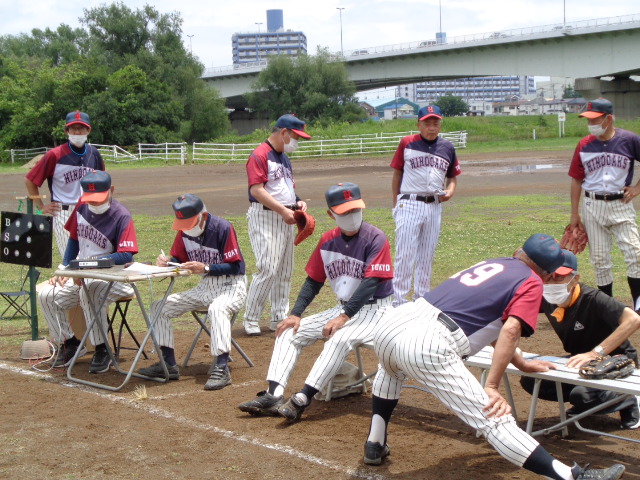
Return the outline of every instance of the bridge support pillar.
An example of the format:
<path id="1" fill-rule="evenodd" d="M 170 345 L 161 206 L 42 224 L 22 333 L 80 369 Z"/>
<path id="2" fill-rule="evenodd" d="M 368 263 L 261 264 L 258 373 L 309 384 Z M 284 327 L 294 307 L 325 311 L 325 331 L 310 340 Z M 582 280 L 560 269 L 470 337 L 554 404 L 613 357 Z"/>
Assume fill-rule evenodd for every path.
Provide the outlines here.
<path id="1" fill-rule="evenodd" d="M 260 115 L 255 112 L 241 109 L 237 109 L 231 112 L 230 112 L 228 116 L 231 123 L 231 127 L 237 131 L 238 135 L 245 135 L 253 133 L 257 129 L 263 128 L 268 129 L 270 125 L 269 117 L 266 115 Z"/>
<path id="2" fill-rule="evenodd" d="M 640 117 L 640 82 L 631 79 L 627 77 L 616 77 L 612 80 L 603 80 L 596 78 L 577 78 L 575 82 L 575 90 L 581 94 L 588 101 L 600 97 L 608 98 L 614 105 L 615 117 L 632 120 Z"/>

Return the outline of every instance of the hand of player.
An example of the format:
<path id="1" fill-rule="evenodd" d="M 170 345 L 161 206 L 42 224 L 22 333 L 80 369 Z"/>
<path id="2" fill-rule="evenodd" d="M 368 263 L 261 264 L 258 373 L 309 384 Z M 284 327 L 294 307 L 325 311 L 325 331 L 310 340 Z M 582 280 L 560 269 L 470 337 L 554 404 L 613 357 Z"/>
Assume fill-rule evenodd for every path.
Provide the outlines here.
<path id="1" fill-rule="evenodd" d="M 54 216 L 58 215 L 61 209 L 61 204 L 57 202 L 51 202 L 42 206 L 42 213 Z"/>
<path id="2" fill-rule="evenodd" d="M 483 409 L 487 418 L 491 418 L 493 417 L 498 418 L 511 413 L 511 407 L 507 401 L 501 396 L 497 389 L 489 386 L 484 388 L 489 398 L 489 401 Z"/>
<path id="3" fill-rule="evenodd" d="M 302 210 L 300 211 L 305 212 L 307 211 L 307 203 L 301 200 L 296 203 L 298 210 Z"/>
<path id="4" fill-rule="evenodd" d="M 556 365 L 551 362 L 546 361 L 542 360 L 528 360 L 523 363 L 520 367 L 518 367 L 521 371 L 526 372 L 546 372 L 551 369 L 556 369 Z"/>
<path id="5" fill-rule="evenodd" d="M 570 222 L 570 224 L 569 224 L 572 229 L 576 228 L 576 227 L 581 230 L 584 231 L 584 226 L 582 222 L 579 214 L 575 214 L 577 215 L 571 215 Z"/>
<path id="6" fill-rule="evenodd" d="M 566 364 L 567 367 L 571 368 L 575 368 L 577 369 L 588 363 L 590 361 L 596 359 L 597 355 L 593 350 L 588 352 L 582 353 L 569 358 Z"/>
<path id="7" fill-rule="evenodd" d="M 293 211 L 287 208 L 284 208 L 284 210 L 281 214 L 282 217 L 285 223 L 289 225 L 293 225 L 296 224 Z"/>
<path id="8" fill-rule="evenodd" d="M 331 338 L 336 332 L 346 324 L 349 319 L 349 317 L 343 314 L 341 314 L 336 317 L 325 324 L 322 330 L 322 334 L 323 338 Z"/>
<path id="9" fill-rule="evenodd" d="M 168 266 L 167 264 L 168 260 L 169 262 L 171 258 L 161 254 L 157 257 L 156 261 L 156 265 L 160 267 L 164 267 Z"/>
<path id="10" fill-rule="evenodd" d="M 67 277 L 57 276 L 53 276 L 53 277 L 49 279 L 48 283 L 53 286 L 56 287 L 64 287 L 68 279 Z"/>
<path id="11" fill-rule="evenodd" d="M 192 273 L 195 274 L 201 274 L 205 273 L 205 264 L 201 262 L 194 261 L 190 261 L 182 264 L 181 264 L 180 268 L 188 270 Z"/>
<path id="12" fill-rule="evenodd" d="M 298 330 L 300 323 L 301 318 L 293 315 L 290 316 L 281 321 L 278 325 L 275 333 L 277 338 L 281 335 L 288 329 L 293 328 L 294 335 Z"/>
<path id="13" fill-rule="evenodd" d="M 452 194 L 449 190 L 445 190 L 443 195 L 438 195 L 438 199 L 439 203 L 445 202 L 451 199 L 453 195 Z"/>
<path id="14" fill-rule="evenodd" d="M 623 188 L 624 194 L 623 200 L 622 198 L 623 203 L 627 203 L 631 202 L 634 198 L 640 194 L 640 186 L 636 185 L 634 186 L 627 186 Z"/>

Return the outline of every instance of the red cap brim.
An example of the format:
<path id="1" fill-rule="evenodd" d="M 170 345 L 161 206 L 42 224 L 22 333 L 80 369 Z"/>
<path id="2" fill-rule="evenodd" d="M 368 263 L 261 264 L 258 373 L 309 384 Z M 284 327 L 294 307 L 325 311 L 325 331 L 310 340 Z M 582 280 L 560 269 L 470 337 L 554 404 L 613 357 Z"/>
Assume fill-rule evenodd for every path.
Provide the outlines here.
<path id="1" fill-rule="evenodd" d="M 301 137 L 305 139 L 310 139 L 311 137 L 310 135 L 305 132 L 301 130 L 293 129 L 289 129 Z"/>
<path id="2" fill-rule="evenodd" d="M 84 126 L 90 129 L 91 127 L 90 125 L 84 122 L 78 121 L 74 121 L 69 123 L 68 123 L 64 126 L 67 127 L 68 127 L 75 124 L 79 124 Z"/>
<path id="3" fill-rule="evenodd" d="M 421 121 L 426 119 L 427 118 L 431 117 L 435 117 L 439 119 L 442 119 L 442 116 L 436 115 L 438 114 L 428 114 L 424 116 L 419 119 Z"/>
<path id="4" fill-rule="evenodd" d="M 357 199 L 352 201 L 351 201 L 335 206 L 330 207 L 333 212 L 339 215 L 341 215 L 350 210 L 359 208 L 363 209 L 366 208 L 363 199 Z"/>
<path id="5" fill-rule="evenodd" d="M 574 270 L 569 267 L 565 267 L 563 266 L 556 269 L 554 273 L 558 275 L 563 276 L 571 274 Z"/>
<path id="6" fill-rule="evenodd" d="M 593 118 L 598 118 L 606 114 L 602 112 L 597 112 L 587 111 L 589 112 L 585 112 L 579 115 L 579 117 L 583 117 L 592 119 Z"/>
<path id="7" fill-rule="evenodd" d="M 81 197 L 81 200 L 87 202 L 104 202 L 108 196 L 109 194 L 109 190 L 102 192 L 84 192 Z"/>
<path id="8" fill-rule="evenodd" d="M 174 222 L 172 226 L 172 230 L 180 231 L 189 230 L 195 226 L 200 216 L 196 215 L 192 217 L 185 219 L 174 219 Z"/>

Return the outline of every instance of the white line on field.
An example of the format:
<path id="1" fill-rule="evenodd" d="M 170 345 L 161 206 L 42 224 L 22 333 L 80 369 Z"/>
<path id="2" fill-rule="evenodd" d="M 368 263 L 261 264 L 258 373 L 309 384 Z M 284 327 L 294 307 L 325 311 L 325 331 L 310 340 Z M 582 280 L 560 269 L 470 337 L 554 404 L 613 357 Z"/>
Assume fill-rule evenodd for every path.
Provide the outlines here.
<path id="1" fill-rule="evenodd" d="M 91 387 L 73 383 L 47 373 L 42 373 L 0 362 L 0 369 L 13 373 L 36 377 L 46 381 L 82 391 L 116 403 L 123 403 L 152 415 L 200 430 L 213 432 L 230 439 L 293 456 L 310 463 L 316 464 L 356 478 L 380 480 L 388 480 L 384 476 L 371 473 L 365 470 L 355 469 L 309 454 L 300 451 L 296 448 L 279 444 L 267 443 L 257 438 L 239 434 L 235 432 L 195 421 L 183 416 L 179 416 L 160 408 L 149 406 L 131 399 L 111 393 L 103 393 Z"/>

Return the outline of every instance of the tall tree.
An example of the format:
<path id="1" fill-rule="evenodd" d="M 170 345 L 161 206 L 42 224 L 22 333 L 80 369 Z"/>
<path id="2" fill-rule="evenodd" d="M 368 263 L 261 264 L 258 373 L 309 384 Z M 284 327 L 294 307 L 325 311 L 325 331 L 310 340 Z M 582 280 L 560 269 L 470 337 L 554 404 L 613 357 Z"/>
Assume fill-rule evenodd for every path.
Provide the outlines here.
<path id="1" fill-rule="evenodd" d="M 467 103 L 459 97 L 451 95 L 447 95 L 439 98 L 435 105 L 439 106 L 441 110 L 443 115 L 448 116 L 454 116 L 465 115 L 469 111 L 469 107 Z"/>

